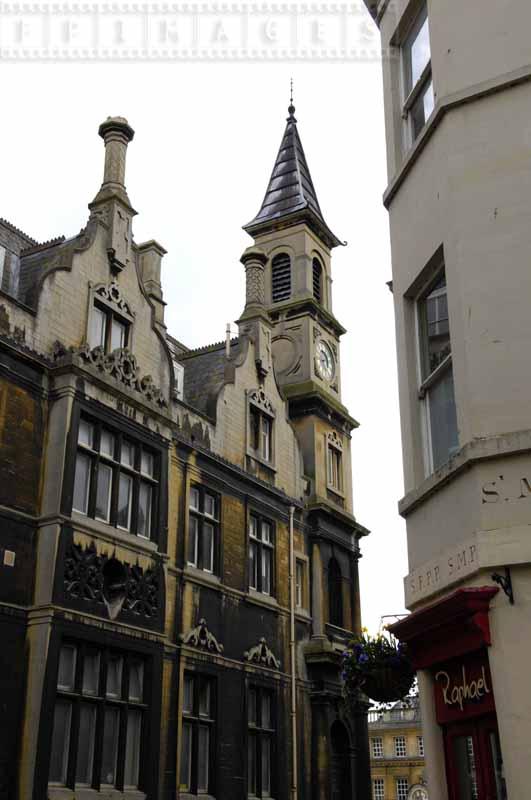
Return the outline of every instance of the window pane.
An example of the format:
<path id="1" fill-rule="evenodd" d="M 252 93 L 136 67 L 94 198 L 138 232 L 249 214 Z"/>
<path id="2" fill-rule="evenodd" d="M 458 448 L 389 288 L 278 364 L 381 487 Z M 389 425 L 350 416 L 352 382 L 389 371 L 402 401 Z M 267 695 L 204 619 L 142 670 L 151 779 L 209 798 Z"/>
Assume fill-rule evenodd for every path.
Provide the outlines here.
<path id="1" fill-rule="evenodd" d="M 194 681 L 193 677 L 189 675 L 185 675 L 184 678 L 183 703 L 183 712 L 188 713 L 193 713 L 193 693 Z"/>
<path id="2" fill-rule="evenodd" d="M 57 687 L 64 691 L 74 691 L 76 657 L 77 653 L 75 647 L 70 645 L 65 645 L 61 647 L 59 661 Z"/>
<path id="3" fill-rule="evenodd" d="M 94 435 L 94 429 L 93 425 L 87 422 L 86 420 L 80 419 L 79 423 L 78 434 L 78 443 L 93 449 Z"/>
<path id="4" fill-rule="evenodd" d="M 258 588 L 258 551 L 256 542 L 251 540 L 249 547 L 249 583 L 251 588 L 256 589 Z"/>
<path id="5" fill-rule="evenodd" d="M 215 498 L 209 494 L 205 494 L 205 501 L 204 513 L 208 516 L 215 517 Z"/>
<path id="6" fill-rule="evenodd" d="M 447 357 L 451 351 L 447 298 L 446 279 L 443 273 L 431 290 L 419 303 L 419 319 L 421 335 L 422 365 L 422 375 L 424 381 Z"/>
<path id="7" fill-rule="evenodd" d="M 120 656 L 115 656 L 111 655 L 108 660 L 107 667 L 106 697 L 121 698 L 122 694 L 122 686 L 123 658 Z"/>
<path id="8" fill-rule="evenodd" d="M 91 324 L 89 338 L 89 345 L 91 349 L 100 346 L 104 348 L 105 344 L 106 316 L 102 310 L 93 306 L 91 314 Z"/>
<path id="9" fill-rule="evenodd" d="M 429 25 L 427 15 L 420 28 L 413 34 L 412 38 L 408 44 L 410 64 L 410 77 L 408 90 L 411 90 L 416 84 L 430 60 Z"/>
<path id="10" fill-rule="evenodd" d="M 423 95 L 424 117 L 426 122 L 431 114 L 434 108 L 435 103 L 434 96 L 433 85 L 432 81 L 430 81 Z"/>
<path id="11" fill-rule="evenodd" d="M 303 604 L 303 566 L 302 562 L 298 561 L 296 563 L 296 606 L 300 608 Z"/>
<path id="12" fill-rule="evenodd" d="M 202 680 L 200 686 L 199 709 L 199 715 L 209 717 L 211 713 L 211 685 L 209 680 Z"/>
<path id="13" fill-rule="evenodd" d="M 271 698 L 268 692 L 262 692 L 261 703 L 261 728 L 272 728 L 271 717 Z"/>
<path id="14" fill-rule="evenodd" d="M 143 698 L 143 688 L 144 666 L 143 661 L 134 661 L 130 664 L 129 675 L 129 700 L 132 701 L 142 702 Z"/>
<path id="15" fill-rule="evenodd" d="M 428 395 L 433 465 L 435 470 L 447 461 L 452 454 L 458 449 L 458 434 L 452 369 L 450 367 L 438 382 L 430 388 Z"/>
<path id="16" fill-rule="evenodd" d="M 100 661 L 100 656 L 98 652 L 91 651 L 87 651 L 84 656 L 83 663 L 83 681 L 82 688 L 83 694 L 98 696 Z"/>
<path id="17" fill-rule="evenodd" d="M 264 460 L 269 461 L 271 458 L 271 437 L 272 425 L 271 421 L 268 417 L 262 416 L 261 423 L 262 423 L 261 428 L 262 428 L 261 435 L 261 455 Z"/>
<path id="18" fill-rule="evenodd" d="M 56 703 L 54 714 L 54 723 L 52 745 L 50 763 L 49 778 L 50 782 L 65 784 L 66 778 L 69 745 L 70 739 L 71 707 L 70 703 L 58 700 Z"/>
<path id="19" fill-rule="evenodd" d="M 131 476 L 120 474 L 118 503 L 117 516 L 117 523 L 118 527 L 128 530 L 130 529 L 131 519 L 132 480 Z"/>
<path id="20" fill-rule="evenodd" d="M 133 443 L 128 441 L 124 439 L 122 442 L 121 451 L 121 458 L 120 460 L 123 465 L 134 469 L 134 447 Z"/>
<path id="21" fill-rule="evenodd" d="M 251 515 L 250 522 L 250 535 L 255 538 L 258 538 L 258 521 L 256 517 L 252 516 Z"/>
<path id="22" fill-rule="evenodd" d="M 197 549 L 198 527 L 198 521 L 196 517 L 190 515 L 188 537 L 188 549 L 187 560 L 189 564 L 197 566 Z"/>
<path id="23" fill-rule="evenodd" d="M 95 731 L 96 709 L 93 705 L 82 704 L 80 710 L 77 759 L 76 770 L 76 783 L 86 785 L 90 785 L 92 781 L 93 758 L 94 752 L 94 737 Z"/>
<path id="24" fill-rule="evenodd" d="M 138 787 L 140 752 L 141 730 L 142 717 L 140 711 L 134 710 L 128 712 L 127 721 L 126 747 L 124 769 L 124 785 L 130 787 Z"/>
<path id="25" fill-rule="evenodd" d="M 76 457 L 76 463 L 73 500 L 73 509 L 87 515 L 88 509 L 88 504 L 90 484 L 90 474 L 91 460 L 86 454 L 78 453 Z"/>
<path id="26" fill-rule="evenodd" d="M 214 558 L 214 528 L 210 523 L 204 522 L 203 525 L 203 541 L 202 539 L 203 550 L 202 554 L 203 558 L 203 569 L 209 572 L 213 572 Z"/>
<path id="27" fill-rule="evenodd" d="M 248 793 L 251 795 L 256 795 L 257 786 L 256 775 L 256 738 L 254 734 L 249 734 L 248 739 Z"/>
<path id="28" fill-rule="evenodd" d="M 190 488 L 190 508 L 199 511 L 199 502 L 200 496 L 198 488 Z"/>
<path id="29" fill-rule="evenodd" d="M 263 594 L 271 594 L 272 586 L 272 553 L 271 549 L 264 547 L 262 550 L 262 584 L 261 589 Z"/>
<path id="30" fill-rule="evenodd" d="M 111 352 L 119 348 L 124 348 L 126 344 L 126 325 L 113 318 L 111 326 L 111 343 L 110 348 Z"/>
<path id="31" fill-rule="evenodd" d="M 248 702 L 248 723 L 256 725 L 257 721 L 257 693 L 255 688 L 249 689 Z"/>
<path id="32" fill-rule="evenodd" d="M 265 521 L 262 521 L 261 530 L 261 535 L 262 541 L 269 543 L 272 541 L 271 530 L 271 524 Z"/>
<path id="33" fill-rule="evenodd" d="M 199 726 L 198 733 L 198 772 L 197 787 L 199 792 L 204 792 L 208 791 L 209 759 L 209 746 L 210 732 L 208 727 L 204 726 Z"/>
<path id="34" fill-rule="evenodd" d="M 154 458 L 152 454 L 143 450 L 141 456 L 141 472 L 144 474 L 152 477 L 154 473 Z"/>
<path id="35" fill-rule="evenodd" d="M 102 429 L 100 440 L 100 453 L 108 456 L 112 458 L 114 457 L 114 436 L 108 431 Z"/>
<path id="36" fill-rule="evenodd" d="M 192 743 L 192 726 L 188 723 L 183 723 L 182 730 L 181 765 L 180 763 L 180 788 L 183 790 L 189 790 L 191 787 L 191 765 Z"/>
<path id="37" fill-rule="evenodd" d="M 262 797 L 266 797 L 270 796 L 271 786 L 271 742 L 270 738 L 266 736 L 267 737 L 262 737 L 261 743 L 262 747 L 261 757 L 261 771 Z"/>
<path id="38" fill-rule="evenodd" d="M 137 534 L 146 538 L 150 538 L 151 528 L 152 491 L 152 487 L 148 484 L 144 482 L 141 482 L 139 492 L 139 504 L 138 513 Z"/>
<path id="39" fill-rule="evenodd" d="M 96 500 L 95 517 L 108 523 L 110 516 L 111 488 L 112 484 L 112 471 L 111 467 L 100 462 L 98 467 L 97 476 L 97 485 Z"/>
<path id="40" fill-rule="evenodd" d="M 105 710 L 102 755 L 101 776 L 101 783 L 114 786 L 116 781 L 116 768 L 119 728 L 119 710 L 115 708 L 108 708 Z"/>
<path id="41" fill-rule="evenodd" d="M 260 444 L 260 414 L 254 406 L 250 406 L 250 447 L 254 450 L 258 452 Z"/>

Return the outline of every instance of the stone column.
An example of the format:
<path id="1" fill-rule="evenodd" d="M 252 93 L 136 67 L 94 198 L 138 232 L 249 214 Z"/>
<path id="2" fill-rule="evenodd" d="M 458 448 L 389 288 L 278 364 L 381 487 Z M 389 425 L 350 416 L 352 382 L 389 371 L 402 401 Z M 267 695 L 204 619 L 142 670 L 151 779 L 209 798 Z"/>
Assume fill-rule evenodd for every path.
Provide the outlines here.
<path id="1" fill-rule="evenodd" d="M 246 280 L 246 302 L 244 311 L 242 318 L 253 316 L 257 313 L 264 312 L 265 306 L 265 288 L 264 269 L 268 259 L 265 253 L 259 248 L 253 246 L 246 249 L 240 259 L 245 268 Z"/>
<path id="2" fill-rule="evenodd" d="M 312 570 L 312 609 L 311 609 L 313 625 L 312 639 L 325 639 L 324 624 L 324 608 L 323 587 L 322 583 L 323 579 L 323 569 L 320 548 L 318 542 L 314 542 L 312 548 L 312 558 L 311 562 Z"/>
<path id="3" fill-rule="evenodd" d="M 105 147 L 105 160 L 103 186 L 116 189 L 125 186 L 125 169 L 127 148 L 128 144 L 134 137 L 134 131 L 129 125 L 126 119 L 119 117 L 109 117 L 99 126 L 99 135 L 104 139 Z"/>

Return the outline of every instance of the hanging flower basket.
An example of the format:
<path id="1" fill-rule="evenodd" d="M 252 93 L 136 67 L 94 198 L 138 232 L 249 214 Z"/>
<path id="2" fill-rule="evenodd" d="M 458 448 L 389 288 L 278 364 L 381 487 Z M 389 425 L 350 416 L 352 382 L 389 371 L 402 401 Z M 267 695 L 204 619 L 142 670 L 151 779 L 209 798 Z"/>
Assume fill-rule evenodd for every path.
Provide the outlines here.
<path id="1" fill-rule="evenodd" d="M 382 703 L 397 701 L 406 696 L 412 687 L 415 677 L 415 671 L 408 656 L 407 649 L 389 634 L 371 637 L 364 631 L 361 636 L 351 642 L 348 649 L 343 653 L 343 675 L 347 692 L 354 693 L 360 690 L 374 701 Z"/>

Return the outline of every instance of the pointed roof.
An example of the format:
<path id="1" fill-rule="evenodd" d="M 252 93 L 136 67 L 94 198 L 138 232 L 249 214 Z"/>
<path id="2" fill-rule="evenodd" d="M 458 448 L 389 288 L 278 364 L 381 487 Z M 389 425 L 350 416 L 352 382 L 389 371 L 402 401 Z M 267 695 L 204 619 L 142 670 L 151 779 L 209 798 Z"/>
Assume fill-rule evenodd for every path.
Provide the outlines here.
<path id="1" fill-rule="evenodd" d="M 322 214 L 297 128 L 294 105 L 290 104 L 288 110 L 289 114 L 285 131 L 260 211 L 252 221 L 245 225 L 244 229 L 251 235 L 274 228 L 278 222 L 298 222 L 304 219 L 325 242 L 330 248 L 343 243 L 332 232 L 326 223 Z"/>

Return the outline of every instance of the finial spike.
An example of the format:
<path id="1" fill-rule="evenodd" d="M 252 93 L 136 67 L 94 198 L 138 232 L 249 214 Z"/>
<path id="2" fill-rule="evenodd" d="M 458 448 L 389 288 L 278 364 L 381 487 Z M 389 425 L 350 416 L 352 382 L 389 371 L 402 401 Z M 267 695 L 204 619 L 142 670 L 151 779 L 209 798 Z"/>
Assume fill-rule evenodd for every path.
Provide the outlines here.
<path id="1" fill-rule="evenodd" d="M 295 112 L 295 108 L 293 104 L 293 78 L 290 78 L 290 104 L 288 108 L 289 117 L 287 121 L 291 120 L 296 121 L 294 116 Z"/>

